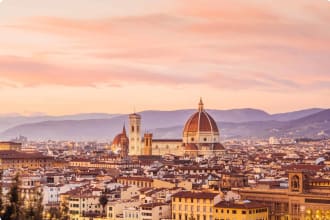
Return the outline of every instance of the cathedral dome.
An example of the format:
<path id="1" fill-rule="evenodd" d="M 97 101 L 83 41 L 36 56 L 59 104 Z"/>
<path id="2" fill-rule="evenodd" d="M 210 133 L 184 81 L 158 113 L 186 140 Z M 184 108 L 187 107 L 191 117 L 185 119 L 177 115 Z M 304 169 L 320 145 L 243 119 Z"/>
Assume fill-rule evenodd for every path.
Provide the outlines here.
<path id="1" fill-rule="evenodd" d="M 116 135 L 113 140 L 112 143 L 112 145 L 116 145 L 116 146 L 120 145 L 122 137 L 123 137 L 123 134 L 119 133 L 121 134 Z"/>
<path id="2" fill-rule="evenodd" d="M 200 100 L 199 107 L 199 111 L 195 113 L 189 118 L 184 127 L 184 133 L 188 133 L 205 132 L 210 132 L 219 133 L 219 131 L 217 125 L 215 121 L 204 109 L 202 100 Z"/>
<path id="3" fill-rule="evenodd" d="M 123 141 L 128 141 L 128 136 L 127 138 L 126 131 L 125 127 L 124 125 L 122 133 L 119 134 L 115 136 L 112 142 L 112 145 L 115 146 L 119 146 L 121 145 Z"/>

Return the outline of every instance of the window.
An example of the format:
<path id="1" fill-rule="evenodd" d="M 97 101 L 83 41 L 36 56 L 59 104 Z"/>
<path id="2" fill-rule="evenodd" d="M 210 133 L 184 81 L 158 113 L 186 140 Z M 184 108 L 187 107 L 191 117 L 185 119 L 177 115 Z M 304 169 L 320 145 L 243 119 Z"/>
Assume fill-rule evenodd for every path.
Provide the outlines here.
<path id="1" fill-rule="evenodd" d="M 299 191 L 300 185 L 299 181 L 299 177 L 296 175 L 292 177 L 291 185 L 292 191 Z"/>
<path id="2" fill-rule="evenodd" d="M 238 212 L 236 210 L 232 210 L 232 214 L 236 214 Z"/>

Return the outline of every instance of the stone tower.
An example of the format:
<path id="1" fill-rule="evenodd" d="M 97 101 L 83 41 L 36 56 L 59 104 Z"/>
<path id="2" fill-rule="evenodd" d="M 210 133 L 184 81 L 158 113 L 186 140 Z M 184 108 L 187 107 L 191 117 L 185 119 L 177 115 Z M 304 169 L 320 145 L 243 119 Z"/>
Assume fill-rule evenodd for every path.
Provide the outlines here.
<path id="1" fill-rule="evenodd" d="M 144 155 L 151 156 L 152 154 L 152 133 L 145 133 L 144 136 Z"/>
<path id="2" fill-rule="evenodd" d="M 121 153 L 121 157 L 122 159 L 126 159 L 128 157 L 129 151 L 129 141 L 127 137 L 126 132 L 125 126 L 123 126 L 123 130 L 121 135 L 120 137 Z"/>
<path id="3" fill-rule="evenodd" d="M 308 182 L 309 176 L 307 172 L 306 171 L 298 170 L 294 170 L 292 171 L 288 171 L 289 175 L 289 192 L 292 193 L 303 193 L 307 191 L 308 189 Z"/>
<path id="4" fill-rule="evenodd" d="M 134 113 L 129 115 L 129 121 L 130 125 L 129 132 L 129 154 L 130 156 L 135 155 L 140 155 L 142 154 L 141 145 L 141 131 L 140 133 L 141 125 L 141 116 L 138 114 Z"/>

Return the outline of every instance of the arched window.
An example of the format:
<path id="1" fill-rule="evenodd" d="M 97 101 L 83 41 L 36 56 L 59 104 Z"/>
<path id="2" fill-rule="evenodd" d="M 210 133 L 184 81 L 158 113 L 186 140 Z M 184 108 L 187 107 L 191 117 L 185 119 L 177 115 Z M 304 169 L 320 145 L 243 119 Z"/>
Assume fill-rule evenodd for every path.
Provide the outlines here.
<path id="1" fill-rule="evenodd" d="M 300 185 L 299 177 L 296 175 L 292 177 L 291 184 L 292 191 L 299 191 Z"/>

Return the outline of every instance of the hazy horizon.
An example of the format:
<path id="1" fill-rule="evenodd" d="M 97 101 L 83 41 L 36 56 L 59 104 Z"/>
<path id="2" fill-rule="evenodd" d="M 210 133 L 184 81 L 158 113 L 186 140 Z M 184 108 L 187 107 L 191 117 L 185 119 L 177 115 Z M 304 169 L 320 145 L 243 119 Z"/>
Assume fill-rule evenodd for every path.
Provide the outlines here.
<path id="1" fill-rule="evenodd" d="M 254 108 L 273 113 L 293 111 L 312 107 L 329 108 L 330 86 L 330 31 L 329 27 L 330 15 L 330 3 L 326 0 L 261 1 L 257 0 L 214 1 L 210 0 L 185 0 L 181 1 L 169 0 L 152 1 L 106 0 L 91 1 L 83 0 L 3 0 L 0 4 L 0 99 L 2 104 L 0 114 L 16 112 L 22 114 L 42 112 L 49 115 L 60 115 L 92 112 L 127 113 L 149 109 L 169 110 L 178 109 L 194 109 L 200 96 L 204 98 L 206 109 L 221 109 Z"/>
<path id="2" fill-rule="evenodd" d="M 184 108 L 180 109 L 146 109 L 137 111 L 123 112 L 74 112 L 70 112 L 62 114 L 48 114 L 45 112 L 21 112 L 23 113 L 14 112 L 0 113 L 0 117 L 23 116 L 29 117 L 38 116 L 55 116 L 53 117 L 60 116 L 80 115 L 89 114 L 102 114 L 117 115 L 121 115 L 130 114 L 134 112 L 139 113 L 139 112 L 156 111 L 170 111 L 191 110 L 197 110 L 197 108 Z M 270 112 L 262 109 L 247 107 L 243 107 L 241 108 L 230 108 L 226 109 L 208 108 L 204 110 L 209 111 L 215 110 L 226 111 L 232 110 L 247 109 L 251 109 L 263 111 L 271 115 L 285 113 L 301 111 L 311 109 L 324 109 L 322 110 L 330 109 L 328 106 L 328 108 L 314 107 L 285 111 L 275 112 Z"/>

